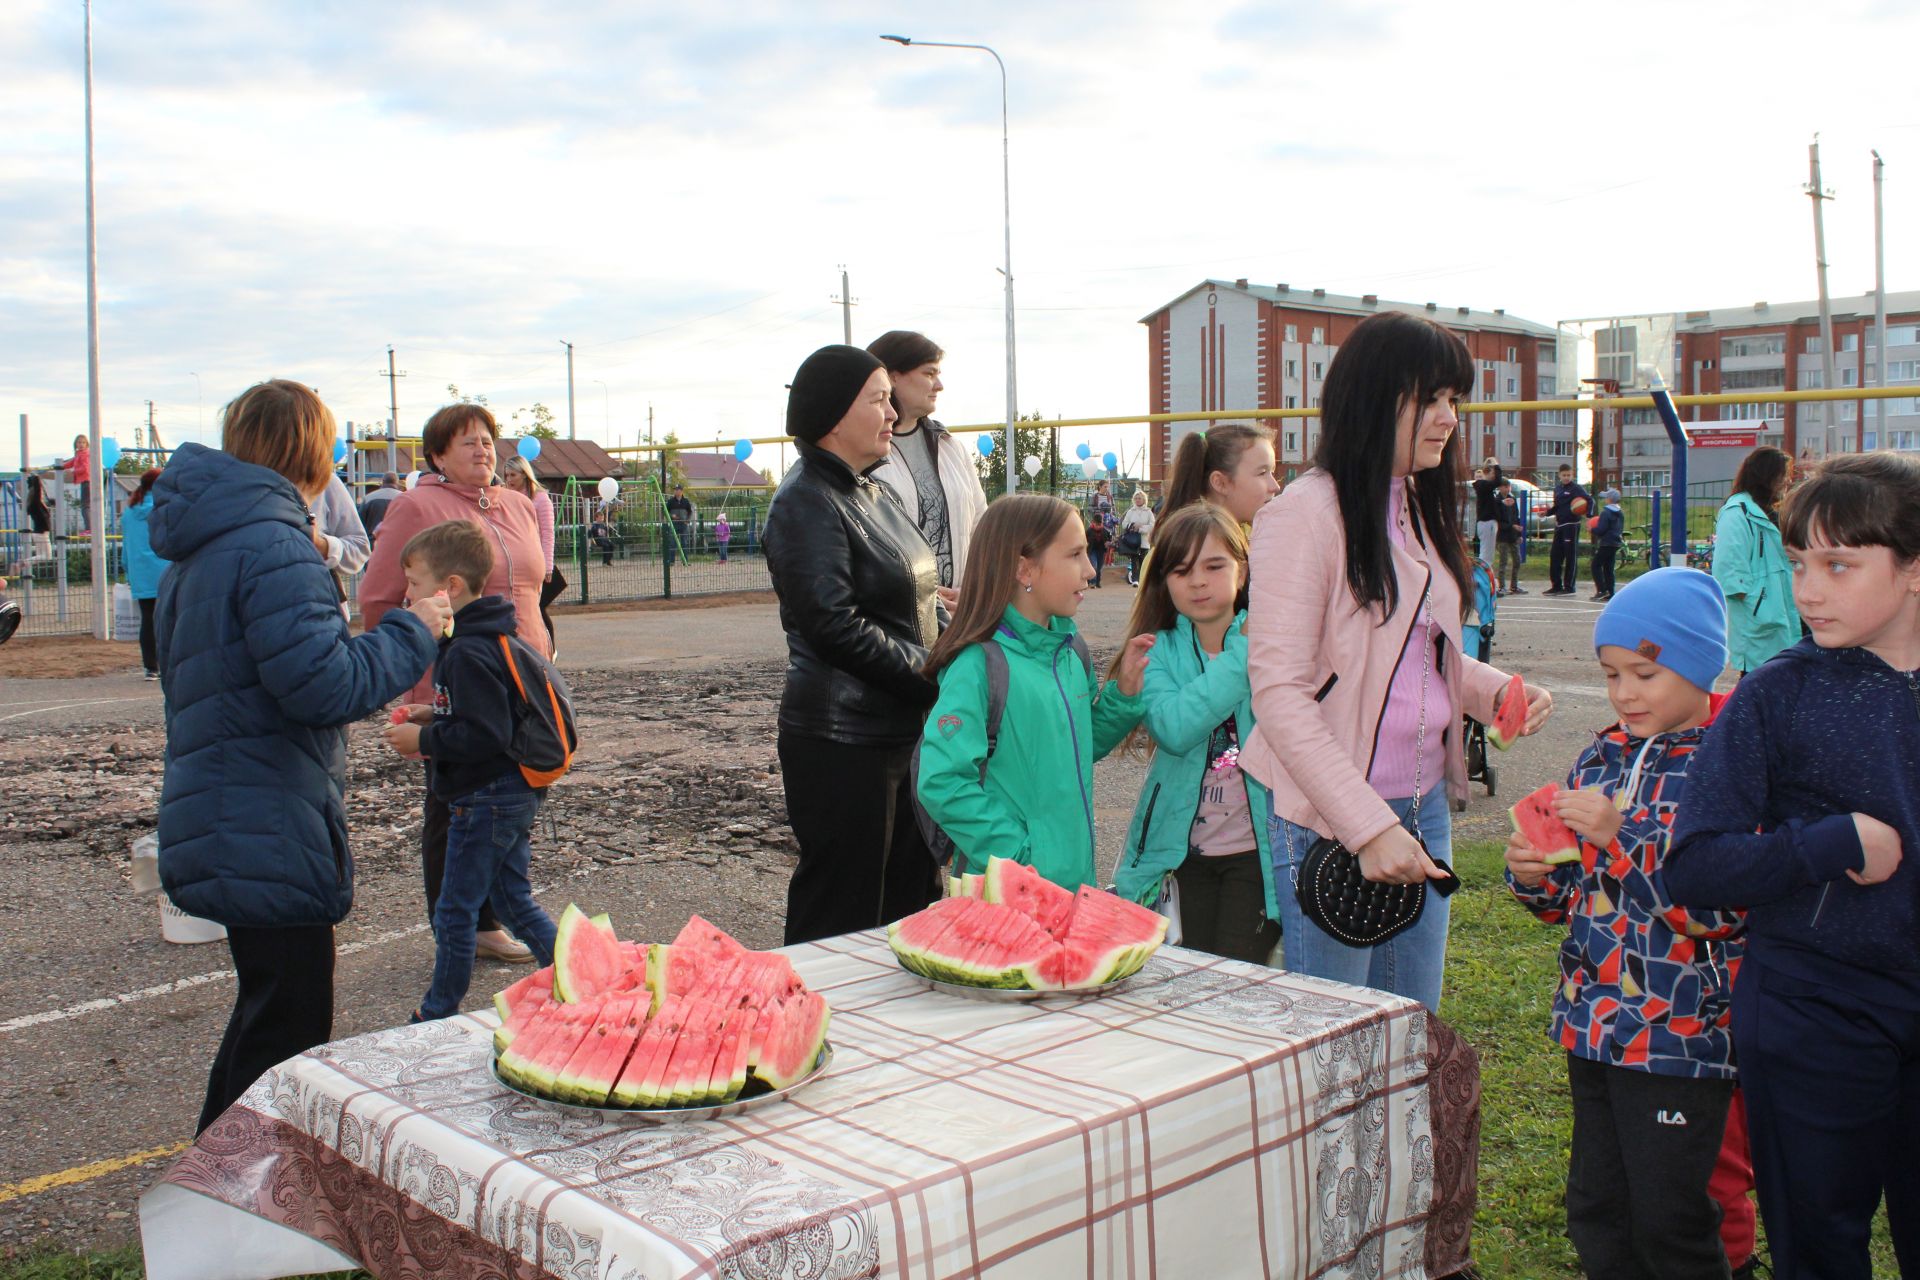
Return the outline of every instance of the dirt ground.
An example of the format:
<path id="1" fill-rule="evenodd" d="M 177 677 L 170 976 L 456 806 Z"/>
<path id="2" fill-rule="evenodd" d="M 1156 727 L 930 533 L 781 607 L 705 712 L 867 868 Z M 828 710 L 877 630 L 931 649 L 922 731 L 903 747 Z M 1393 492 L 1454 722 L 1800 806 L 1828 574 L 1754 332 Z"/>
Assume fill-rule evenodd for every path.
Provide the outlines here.
<path id="1" fill-rule="evenodd" d="M 75 1248 L 125 1243 L 136 1236 L 135 1201 L 166 1161 L 154 1157 L 46 1190 L 21 1190 L 27 1180 L 172 1147 L 190 1136 L 209 1063 L 234 997 L 223 946 L 175 947 L 160 940 L 156 903 L 129 892 L 129 846 L 154 825 L 164 746 L 159 689 L 103 658 L 132 646 L 39 640 L 0 648 L 0 842 L 10 887 L 0 925 L 0 1061 L 0 1257 L 37 1241 Z M 693 609 L 576 614 L 559 619 L 561 661 L 576 689 L 584 753 L 555 789 L 535 832 L 535 883 L 550 911 L 571 901 L 612 914 L 624 937 L 666 938 L 697 910 L 757 948 L 778 945 L 793 854 L 773 745 L 784 645 L 772 599 L 762 593 Z M 339 928 L 336 1035 L 355 1034 L 401 1022 L 423 992 L 433 961 L 417 867 L 420 773 L 385 750 L 371 720 L 351 733 L 349 815 L 358 876 L 355 910 Z M 1608 719 L 1589 640 L 1596 605 L 1535 596 L 1503 602 L 1495 661 L 1555 690 L 1559 711 L 1547 732 L 1502 757 L 1498 799 L 1476 787 L 1455 839 L 1489 838 L 1505 832 L 1505 805 L 1565 770 L 1588 734 Z M 1096 814 L 1104 856 L 1116 857 L 1145 771 L 1140 761 L 1108 760 L 1096 772 Z M 1081 622 L 1102 662 L 1122 636 L 1132 593 L 1112 580 L 1083 606 Z M 484 963 L 475 974 L 474 1005 L 524 971 Z"/>

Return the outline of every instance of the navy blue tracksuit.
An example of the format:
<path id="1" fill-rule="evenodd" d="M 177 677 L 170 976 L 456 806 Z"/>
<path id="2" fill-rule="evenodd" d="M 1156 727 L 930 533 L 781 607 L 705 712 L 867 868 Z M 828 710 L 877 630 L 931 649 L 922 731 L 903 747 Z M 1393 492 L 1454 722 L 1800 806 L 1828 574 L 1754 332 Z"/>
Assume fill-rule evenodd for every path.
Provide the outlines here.
<path id="1" fill-rule="evenodd" d="M 1671 899 L 1687 906 L 1748 906 L 1749 949 L 1735 984 L 1732 1025 L 1760 1201 L 1777 1277 L 1868 1279 L 1870 1222 L 1884 1193 L 1901 1274 L 1920 1273 L 1920 672 L 1899 672 L 1866 649 L 1823 649 L 1807 638 L 1743 678 L 1694 758 L 1663 877 Z M 1898 830 L 1905 859 L 1886 882 L 1861 887 L 1844 874 L 1863 865 L 1854 812 L 1873 816 Z"/>
<path id="2" fill-rule="evenodd" d="M 1576 585 L 1578 536 L 1585 517 L 1573 509 L 1574 499 L 1590 503 L 1589 495 L 1577 482 L 1567 481 L 1557 485 L 1553 493 L 1552 511 L 1555 524 L 1550 550 L 1550 567 L 1551 589 L 1563 592 L 1572 592 Z"/>

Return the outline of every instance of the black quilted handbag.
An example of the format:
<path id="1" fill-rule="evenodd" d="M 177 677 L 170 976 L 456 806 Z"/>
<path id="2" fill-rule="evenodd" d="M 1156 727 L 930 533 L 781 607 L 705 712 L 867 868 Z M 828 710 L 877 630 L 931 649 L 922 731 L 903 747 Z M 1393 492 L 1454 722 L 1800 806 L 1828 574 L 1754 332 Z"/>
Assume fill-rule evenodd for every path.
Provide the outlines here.
<path id="1" fill-rule="evenodd" d="M 1310 846 L 1297 868 L 1296 893 L 1305 918 L 1333 938 L 1353 947 L 1370 947 L 1386 941 L 1416 925 L 1424 910 L 1429 886 L 1442 897 L 1450 895 L 1460 883 L 1445 862 L 1433 861 L 1448 873 L 1447 878 L 1406 885 L 1372 881 L 1363 877 L 1358 856 L 1332 837 L 1322 837 Z"/>

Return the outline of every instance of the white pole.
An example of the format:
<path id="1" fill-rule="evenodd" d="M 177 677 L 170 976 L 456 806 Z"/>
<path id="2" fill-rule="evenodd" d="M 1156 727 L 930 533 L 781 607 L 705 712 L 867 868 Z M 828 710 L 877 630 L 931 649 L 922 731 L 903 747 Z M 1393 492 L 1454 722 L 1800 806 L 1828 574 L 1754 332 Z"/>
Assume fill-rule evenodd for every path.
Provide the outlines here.
<path id="1" fill-rule="evenodd" d="M 1821 185 L 1818 135 L 1810 145 L 1810 180 L 1806 190 L 1813 202 L 1820 330 L 1822 347 L 1823 385 L 1830 390 L 1837 386 L 1836 364 L 1824 240 L 1823 203 L 1833 197 Z M 1826 430 L 1823 456 L 1831 456 L 1834 451 L 1837 402 L 1825 402 L 1822 412 Z"/>
<path id="2" fill-rule="evenodd" d="M 569 429 L 568 438 L 573 441 L 576 437 L 575 397 L 573 361 L 573 344 L 567 340 L 562 341 L 567 350 L 567 370 Z"/>
<path id="3" fill-rule="evenodd" d="M 91 492 L 89 500 L 91 593 L 93 605 L 93 633 L 96 639 L 107 640 L 110 631 L 109 596 L 106 568 L 103 473 L 101 451 L 101 407 L 98 326 L 97 257 L 94 173 L 91 20 L 91 2 L 83 2 L 85 121 L 85 209 L 88 400 L 89 406 L 89 475 Z"/>
<path id="4" fill-rule="evenodd" d="M 1884 281 L 1884 246 L 1882 204 L 1884 164 L 1878 152 L 1873 150 L 1873 162 L 1875 270 L 1875 335 L 1876 341 L 1875 386 L 1886 386 L 1887 335 L 1886 300 Z M 1888 448 L 1885 431 L 1886 399 L 1874 401 L 1877 445 L 1881 448 Z"/>

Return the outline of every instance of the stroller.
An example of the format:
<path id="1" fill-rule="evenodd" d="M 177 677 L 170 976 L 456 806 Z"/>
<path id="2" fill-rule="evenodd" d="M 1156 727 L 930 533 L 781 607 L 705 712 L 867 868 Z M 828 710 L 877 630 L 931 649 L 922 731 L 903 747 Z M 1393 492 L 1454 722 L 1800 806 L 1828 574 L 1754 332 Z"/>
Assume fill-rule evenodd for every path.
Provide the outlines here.
<path id="1" fill-rule="evenodd" d="M 1474 599 L 1478 625 L 1463 627 L 1462 642 L 1466 655 L 1484 663 L 1490 659 L 1494 637 L 1497 599 L 1490 571 L 1485 563 L 1476 559 L 1474 563 Z M 1469 782 L 1482 782 L 1489 797 L 1496 792 L 1497 770 L 1489 760 L 1486 727 L 1471 717 L 1463 717 L 1463 735 Z"/>

